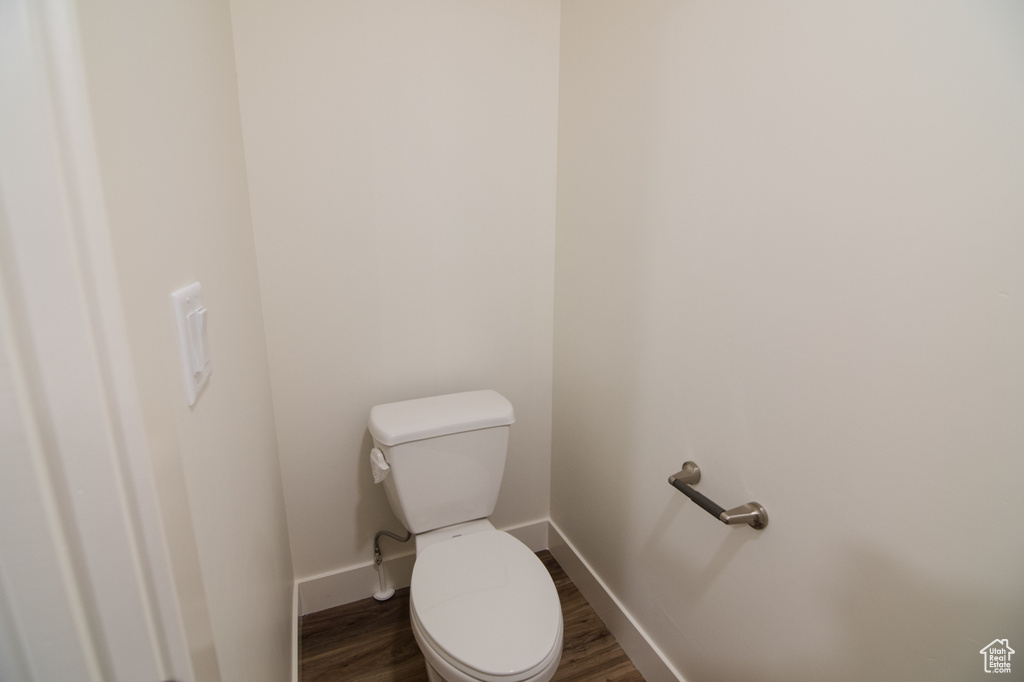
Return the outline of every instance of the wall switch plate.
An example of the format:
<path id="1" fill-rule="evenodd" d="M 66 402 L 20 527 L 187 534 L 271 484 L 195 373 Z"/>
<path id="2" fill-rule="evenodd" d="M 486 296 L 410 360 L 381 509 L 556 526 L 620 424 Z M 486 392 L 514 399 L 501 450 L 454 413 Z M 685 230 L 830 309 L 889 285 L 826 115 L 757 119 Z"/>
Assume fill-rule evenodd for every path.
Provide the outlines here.
<path id="1" fill-rule="evenodd" d="M 172 293 L 172 298 L 176 315 L 179 335 L 179 342 L 183 367 L 188 405 L 194 405 L 199 393 L 208 380 L 212 370 L 208 352 L 207 333 L 207 309 L 202 305 L 201 286 L 199 282 L 195 282 Z"/>

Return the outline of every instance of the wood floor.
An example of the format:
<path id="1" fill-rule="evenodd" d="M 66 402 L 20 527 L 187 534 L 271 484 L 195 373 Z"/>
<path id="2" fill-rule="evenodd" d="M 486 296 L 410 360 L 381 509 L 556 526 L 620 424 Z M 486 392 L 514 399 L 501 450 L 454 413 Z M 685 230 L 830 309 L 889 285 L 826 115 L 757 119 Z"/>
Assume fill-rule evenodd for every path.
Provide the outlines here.
<path id="1" fill-rule="evenodd" d="M 382 603 L 370 598 L 302 617 L 300 640 L 300 682 L 425 682 L 427 678 L 423 659 L 410 628 L 408 607 L 409 589 L 397 590 L 392 599 Z M 555 582 L 562 605 L 564 630 L 562 660 L 553 682 L 643 682 L 643 678 L 596 614 L 548 551 L 538 553 Z"/>

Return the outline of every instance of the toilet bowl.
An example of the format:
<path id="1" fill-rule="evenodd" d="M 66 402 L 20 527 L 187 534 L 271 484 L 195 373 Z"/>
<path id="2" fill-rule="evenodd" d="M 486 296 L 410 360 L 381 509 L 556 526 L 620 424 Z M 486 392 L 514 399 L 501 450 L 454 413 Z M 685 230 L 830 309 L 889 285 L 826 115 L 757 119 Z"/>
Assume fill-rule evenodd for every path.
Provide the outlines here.
<path id="1" fill-rule="evenodd" d="M 526 545 L 505 532 L 496 530 L 488 519 L 494 510 L 503 474 L 510 427 L 515 420 L 511 404 L 495 391 L 477 391 L 377 405 L 370 411 L 369 428 L 377 453 L 371 453 L 373 464 L 382 473 L 386 497 L 397 518 L 416 538 L 416 555 L 410 588 L 410 619 L 415 639 L 423 653 L 430 682 L 546 682 L 553 677 L 561 657 L 563 623 L 557 590 L 542 562 Z"/>
<path id="2" fill-rule="evenodd" d="M 460 682 L 546 682 L 554 675 L 561 657 L 562 639 L 562 615 L 557 591 L 544 565 L 530 549 L 509 534 L 492 528 L 459 535 L 441 542 L 435 542 L 417 552 L 410 592 L 410 618 L 414 635 L 427 663 L 431 681 Z"/>

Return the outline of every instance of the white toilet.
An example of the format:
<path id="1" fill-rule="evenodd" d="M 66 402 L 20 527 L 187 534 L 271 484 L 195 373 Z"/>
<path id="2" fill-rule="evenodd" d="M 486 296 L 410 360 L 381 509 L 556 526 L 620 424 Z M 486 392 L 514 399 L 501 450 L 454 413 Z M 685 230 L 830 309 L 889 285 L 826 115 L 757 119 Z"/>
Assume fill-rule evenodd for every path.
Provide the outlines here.
<path id="1" fill-rule="evenodd" d="M 410 614 L 414 636 L 426 660 L 430 682 L 546 682 L 554 675 L 561 657 L 563 623 L 557 590 L 542 562 L 519 540 L 493 527 L 487 518 L 494 510 L 503 474 L 510 426 L 515 420 L 512 404 L 499 393 L 483 390 L 393 403 L 372 407 L 368 429 L 390 468 L 383 484 L 391 507 L 405 527 L 416 536 L 416 556 L 410 591 Z"/>

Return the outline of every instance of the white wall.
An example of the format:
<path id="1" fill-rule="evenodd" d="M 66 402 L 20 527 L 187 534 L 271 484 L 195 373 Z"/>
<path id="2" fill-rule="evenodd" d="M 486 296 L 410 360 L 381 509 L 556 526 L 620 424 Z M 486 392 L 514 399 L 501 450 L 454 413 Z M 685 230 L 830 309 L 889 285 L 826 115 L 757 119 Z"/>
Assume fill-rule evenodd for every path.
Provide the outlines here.
<path id="1" fill-rule="evenodd" d="M 298 579 L 371 560 L 373 534 L 379 529 L 401 529 L 369 471 L 368 411 L 376 403 L 479 388 L 494 388 L 511 399 L 517 414 L 501 497 L 493 519 L 500 527 L 528 522 L 548 515 L 558 34 L 559 5 L 555 0 L 331 1 L 232 2 L 241 108 L 278 436 L 295 573 Z"/>
<path id="2" fill-rule="evenodd" d="M 292 580 L 254 249 L 250 221 L 228 3 L 224 2 L 122 2 L 118 0 L 91 0 L 78 4 L 87 80 L 101 174 L 129 338 L 163 512 L 197 680 L 280 680 L 289 678 Z M 186 405 L 170 293 L 193 280 L 201 280 L 209 318 L 209 340 L 214 375 L 193 409 Z"/>
<path id="3" fill-rule="evenodd" d="M 996 637 L 1024 644 L 1024 536 L 1014 528 L 1024 475 L 1024 208 L 1024 4 L 1009 2 L 754 3 L 568 0 L 562 5 L 552 482 L 552 517 L 688 680 L 960 680 L 982 675 L 980 649 Z M 691 458 L 704 470 L 698 489 L 727 507 L 756 499 L 771 515 L 766 531 L 724 527 L 667 485 L 666 478 Z"/>

